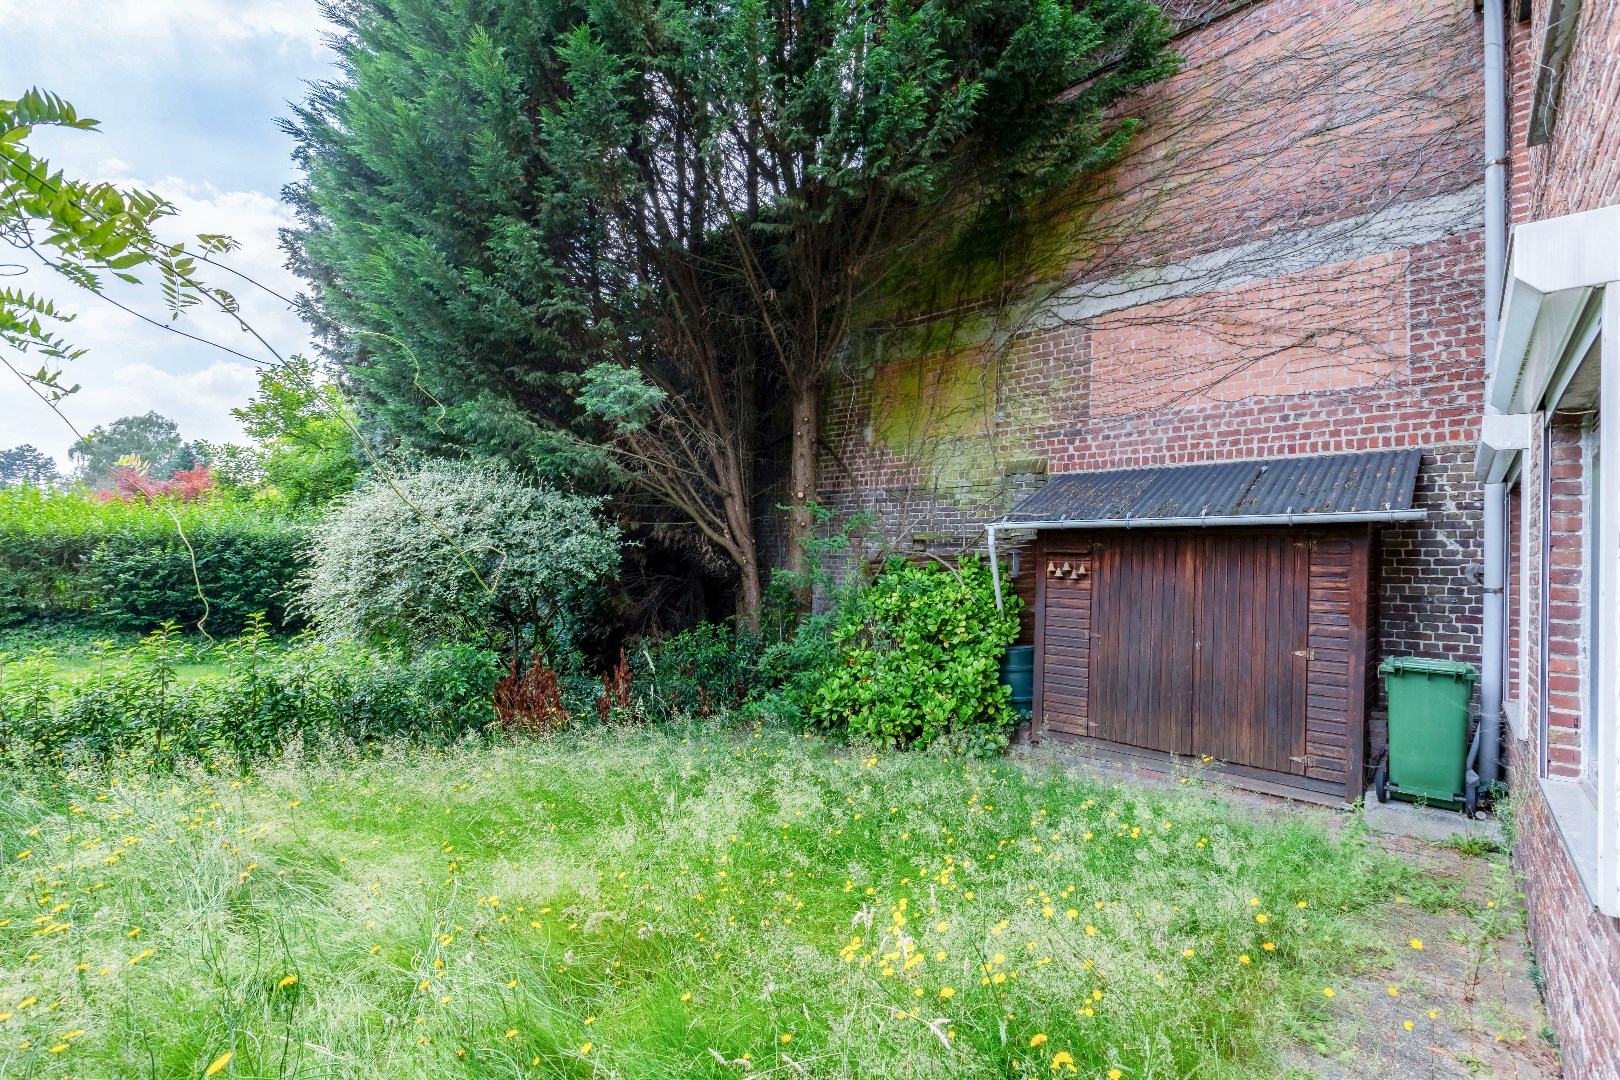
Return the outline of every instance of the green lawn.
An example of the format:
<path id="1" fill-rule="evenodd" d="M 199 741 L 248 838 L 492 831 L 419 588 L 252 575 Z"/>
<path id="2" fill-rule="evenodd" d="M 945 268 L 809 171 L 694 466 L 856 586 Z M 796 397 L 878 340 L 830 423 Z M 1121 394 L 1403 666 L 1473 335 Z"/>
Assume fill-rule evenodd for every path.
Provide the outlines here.
<path id="1" fill-rule="evenodd" d="M 1327 1022 L 1328 991 L 1396 947 L 1378 928 L 1396 898 L 1444 903 L 1446 887 L 1359 843 L 1338 841 L 1282 812 L 1265 821 L 1227 809 L 1198 783 L 1174 790 L 1103 786 L 1005 760 L 987 763 L 855 750 L 787 731 L 602 731 L 444 752 L 393 750 L 340 760 L 283 762 L 254 776 L 6 772 L 1 782 L 0 1076 L 147 1077 L 237 1077 L 1053 1077 L 1257 1077 L 1279 1073 L 1277 1050 Z"/>
<path id="2" fill-rule="evenodd" d="M 106 642 L 112 649 L 129 649 L 138 645 L 144 635 L 92 627 L 52 625 L 42 628 L 26 626 L 0 629 L 0 654 L 11 660 L 20 660 L 44 648 L 50 651 L 55 675 L 62 681 L 86 674 L 98 664 L 97 646 Z M 213 659 L 208 641 L 193 633 L 181 637 L 185 645 L 185 660 L 175 665 L 175 676 L 184 683 L 219 671 L 222 667 Z"/>

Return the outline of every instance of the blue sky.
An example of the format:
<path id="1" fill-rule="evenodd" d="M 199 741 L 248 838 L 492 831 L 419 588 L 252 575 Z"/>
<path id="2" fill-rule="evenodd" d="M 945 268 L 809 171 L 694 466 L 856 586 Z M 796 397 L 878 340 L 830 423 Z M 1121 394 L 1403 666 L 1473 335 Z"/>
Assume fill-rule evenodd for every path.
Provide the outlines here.
<path id="1" fill-rule="evenodd" d="M 181 210 L 164 224 L 164 235 L 179 240 L 200 232 L 226 232 L 242 244 L 230 264 L 288 296 L 298 283 L 283 267 L 275 230 L 292 220 L 279 201 L 280 188 L 294 177 L 290 141 L 274 124 L 309 81 L 330 76 L 332 56 L 320 41 L 324 29 L 315 0 L 0 0 L 0 97 L 11 98 L 32 85 L 57 92 L 103 125 L 99 133 L 40 133 L 33 145 L 69 173 L 156 190 Z M 186 438 L 241 438 L 227 410 L 244 402 L 256 386 L 252 364 L 145 324 L 39 270 L 20 280 L 27 289 L 55 298 L 80 315 L 63 334 L 89 353 L 71 365 L 66 381 L 84 385 L 62 408 L 81 431 L 122 416 L 154 409 L 176 420 Z M 6 373 L 0 388 L 0 448 L 29 442 L 64 462 L 74 433 Z M 250 322 L 283 352 L 297 352 L 308 344 L 303 326 L 282 304 L 216 276 L 241 299 Z M 244 336 L 217 317 L 187 314 L 177 326 L 240 349 Z M 119 298 L 147 314 L 164 317 L 154 288 L 119 293 Z"/>

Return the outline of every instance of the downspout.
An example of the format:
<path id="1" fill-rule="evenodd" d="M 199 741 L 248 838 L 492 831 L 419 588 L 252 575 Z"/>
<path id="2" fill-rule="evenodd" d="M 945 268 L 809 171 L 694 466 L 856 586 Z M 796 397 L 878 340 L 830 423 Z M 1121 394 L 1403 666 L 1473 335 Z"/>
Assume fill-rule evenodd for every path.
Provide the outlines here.
<path id="1" fill-rule="evenodd" d="M 1484 300 L 1485 376 L 1488 383 L 1496 356 L 1504 265 L 1506 220 L 1505 179 L 1506 160 L 1504 12 L 1502 0 L 1483 0 L 1485 208 L 1484 233 Z M 1505 484 L 1486 484 L 1483 493 L 1483 573 L 1481 666 L 1481 748 L 1477 768 L 1480 787 L 1487 790 L 1500 780 L 1500 754 L 1505 643 L 1504 592 L 1506 569 Z M 1487 414 L 1499 411 L 1486 404 Z"/>
<path id="2" fill-rule="evenodd" d="M 996 607 L 998 612 L 1004 611 L 1004 606 L 996 542 L 996 525 L 992 524 L 986 526 L 988 541 L 988 550 L 991 569 Z"/>

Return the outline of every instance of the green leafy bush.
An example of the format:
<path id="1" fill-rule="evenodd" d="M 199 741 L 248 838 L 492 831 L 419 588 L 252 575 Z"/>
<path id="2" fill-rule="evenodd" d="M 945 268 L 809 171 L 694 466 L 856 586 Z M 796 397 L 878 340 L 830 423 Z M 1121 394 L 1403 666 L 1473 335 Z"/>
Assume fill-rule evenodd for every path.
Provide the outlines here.
<path id="1" fill-rule="evenodd" d="M 647 641 L 625 654 L 631 677 L 632 703 L 640 715 L 662 722 L 682 717 L 704 717 L 730 713 L 745 704 L 761 687 L 760 658 L 763 644 L 759 636 L 728 623 L 703 623 L 661 641 Z"/>
<path id="2" fill-rule="evenodd" d="M 471 641 L 524 657 L 536 651 L 548 665 L 567 654 L 599 600 L 604 579 L 618 567 L 620 530 L 596 520 L 600 500 L 564 494 L 529 482 L 510 470 L 496 465 L 433 464 L 390 485 L 375 481 L 340 499 L 315 531 L 310 568 L 299 579 L 300 607 L 328 635 L 396 646 L 425 646 Z"/>
<path id="3" fill-rule="evenodd" d="M 182 756 L 205 758 L 227 757 L 242 763 L 280 752 L 293 739 L 319 744 L 401 737 L 444 744 L 487 727 L 494 718 L 493 687 L 504 671 L 495 653 L 464 645 L 429 650 L 409 658 L 304 636 L 287 645 L 277 644 L 263 618 L 254 618 L 242 635 L 217 647 L 218 671 L 188 682 L 177 678 L 176 668 L 185 647 L 171 622 L 130 648 L 101 647 L 84 673 L 62 678 L 49 649 L 12 661 L 0 654 L 0 751 L 28 758 L 107 759 L 121 753 L 154 761 Z"/>
<path id="4" fill-rule="evenodd" d="M 171 618 L 190 626 L 205 615 L 197 584 L 208 601 L 206 627 L 214 633 L 233 634 L 241 630 L 253 614 L 264 612 L 276 629 L 290 629 L 288 585 L 304 563 L 309 518 L 277 506 L 224 497 L 191 503 L 106 499 L 82 490 L 48 491 L 30 486 L 0 490 L 0 627 L 46 618 L 86 619 L 119 630 L 148 631 Z M 187 540 L 196 556 L 195 576 Z"/>
<path id="5" fill-rule="evenodd" d="M 820 671 L 806 708 L 813 722 L 829 731 L 901 747 L 928 747 L 944 737 L 951 748 L 976 755 L 992 753 L 1006 745 L 1015 720 L 1007 689 L 998 682 L 1000 660 L 1018 633 L 1017 607 L 996 611 L 989 568 L 971 556 L 956 570 L 933 564 L 915 565 L 896 559 L 888 565 L 871 586 L 857 593 L 830 633 L 831 659 Z"/>

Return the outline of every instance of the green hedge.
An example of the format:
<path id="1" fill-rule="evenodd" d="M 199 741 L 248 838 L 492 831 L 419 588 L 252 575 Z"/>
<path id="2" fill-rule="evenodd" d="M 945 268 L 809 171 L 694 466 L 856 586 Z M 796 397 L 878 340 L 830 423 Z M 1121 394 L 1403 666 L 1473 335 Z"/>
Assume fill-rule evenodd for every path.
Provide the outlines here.
<path id="1" fill-rule="evenodd" d="M 30 486 L 0 490 L 0 627 L 42 618 L 87 618 L 120 630 L 146 631 L 171 618 L 191 626 L 205 615 L 197 581 L 207 602 L 207 629 L 214 634 L 235 634 L 244 628 L 253 614 L 263 612 L 276 629 L 293 629 L 287 611 L 287 584 L 304 565 L 309 519 L 280 508 L 232 498 L 154 506 L 141 501 L 107 500 L 85 491 L 47 492 Z"/>
<path id="2" fill-rule="evenodd" d="M 462 645 L 402 657 L 305 638 L 278 646 L 262 620 L 253 620 L 241 637 L 222 643 L 211 655 L 219 670 L 186 682 L 175 671 L 188 648 L 171 622 L 132 648 L 102 647 L 83 673 L 63 679 L 48 649 L 17 659 L 0 656 L 0 752 L 21 759 L 106 759 L 120 754 L 152 761 L 182 757 L 232 760 L 242 764 L 279 752 L 296 738 L 312 744 L 363 743 L 386 737 L 444 743 L 486 728 L 494 721 L 493 688 L 503 672 L 496 654 Z"/>

